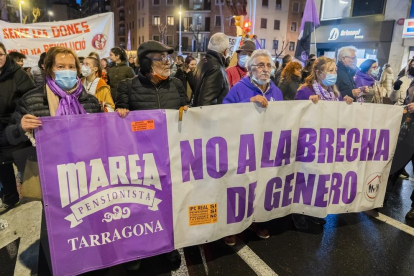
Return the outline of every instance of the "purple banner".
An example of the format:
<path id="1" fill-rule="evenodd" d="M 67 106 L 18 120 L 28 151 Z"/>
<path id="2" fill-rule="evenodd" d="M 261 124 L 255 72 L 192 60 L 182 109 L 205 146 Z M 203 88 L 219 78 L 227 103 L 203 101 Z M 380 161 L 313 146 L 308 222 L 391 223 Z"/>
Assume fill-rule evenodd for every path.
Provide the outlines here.
<path id="1" fill-rule="evenodd" d="M 36 134 L 37 150 L 53 269 L 53 275 L 73 275 L 171 251 L 174 247 L 171 181 L 166 121 L 166 116 L 164 110 L 155 110 L 140 112 L 132 112 L 123 120 L 116 113 L 108 114 L 95 114 L 42 118 L 42 127 Z"/>

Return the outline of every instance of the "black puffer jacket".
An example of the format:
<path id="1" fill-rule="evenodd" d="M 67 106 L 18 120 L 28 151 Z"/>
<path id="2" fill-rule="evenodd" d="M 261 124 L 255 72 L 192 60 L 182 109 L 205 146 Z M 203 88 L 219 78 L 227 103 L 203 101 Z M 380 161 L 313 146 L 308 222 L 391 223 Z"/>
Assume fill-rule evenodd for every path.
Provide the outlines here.
<path id="1" fill-rule="evenodd" d="M 15 110 L 18 100 L 27 92 L 35 87 L 34 83 L 28 75 L 14 61 L 7 56 L 5 65 L 1 68 L 2 70 L 0 74 L 0 162 L 12 161 L 11 153 L 18 148 L 16 148 L 11 146 L 7 141 L 5 130 L 11 119 L 12 114 Z"/>
<path id="2" fill-rule="evenodd" d="M 118 96 L 116 99 L 116 108 L 123 108 L 131 110 L 169 109 L 177 109 L 188 104 L 188 99 L 181 81 L 175 78 L 171 77 L 166 80 L 159 82 L 157 86 L 156 86 L 147 78 L 140 73 L 136 77 L 119 82 L 118 87 Z M 128 91 L 128 80 L 130 83 L 131 91 Z"/>
<path id="3" fill-rule="evenodd" d="M 33 115 L 37 117 L 45 117 L 50 116 L 50 114 L 45 86 L 43 86 L 30 91 L 23 96 L 20 100 L 13 115 L 10 125 L 7 127 L 6 131 L 8 142 L 13 145 L 16 145 L 22 142 L 27 141 L 27 137 L 24 135 L 24 131 L 21 127 L 21 120 L 24 115 L 29 114 Z M 84 108 L 87 113 L 97 113 L 101 112 L 101 107 L 98 100 L 95 96 L 88 94 L 84 88 L 81 94 L 78 99 L 81 104 Z"/>
<path id="4" fill-rule="evenodd" d="M 125 79 L 134 77 L 135 73 L 132 67 L 128 66 L 127 61 L 123 61 L 118 64 L 117 65 L 114 61 L 109 65 L 107 69 L 110 88 L 111 88 L 111 95 L 113 99 L 116 99 L 117 95 L 117 91 L 118 85 L 119 82 Z"/>
<path id="5" fill-rule="evenodd" d="M 337 65 L 337 78 L 336 85 L 338 89 L 342 96 L 343 97 L 347 96 L 351 97 L 355 99 L 355 98 L 352 93 L 352 90 L 357 88 L 354 79 L 355 73 L 356 75 L 356 70 L 353 70 L 345 66 L 344 66 L 342 62 L 338 62 Z"/>
<path id="6" fill-rule="evenodd" d="M 283 78 L 280 81 L 278 87 L 282 92 L 283 96 L 283 100 L 294 100 L 295 98 L 296 93 L 299 88 L 300 84 L 301 78 L 293 75 L 290 82 Z"/>
<path id="7" fill-rule="evenodd" d="M 193 80 L 194 84 L 194 99 L 193 106 L 203 106 L 221 104 L 229 90 L 229 86 L 225 69 L 225 60 L 224 56 L 214 51 L 208 50 L 205 57 L 199 63 L 195 71 Z"/>

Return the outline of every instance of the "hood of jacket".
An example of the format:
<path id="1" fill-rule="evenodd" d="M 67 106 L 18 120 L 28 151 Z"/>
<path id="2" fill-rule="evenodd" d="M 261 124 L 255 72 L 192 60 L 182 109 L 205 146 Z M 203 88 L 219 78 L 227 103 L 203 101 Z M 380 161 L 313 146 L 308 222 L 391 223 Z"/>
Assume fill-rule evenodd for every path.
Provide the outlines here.
<path id="1" fill-rule="evenodd" d="M 4 81 L 5 80 L 11 76 L 13 76 L 14 73 L 21 68 L 20 66 L 15 63 L 15 61 L 8 56 L 6 56 L 6 61 L 4 65 L 0 74 L 0 82 Z"/>
<path id="2" fill-rule="evenodd" d="M 212 50 L 209 50 L 206 52 L 206 56 L 208 56 L 217 60 L 221 65 L 221 66 L 225 67 L 226 61 L 225 57 L 221 54 L 217 52 Z"/>
<path id="3" fill-rule="evenodd" d="M 393 74 L 393 69 L 390 67 L 389 67 L 385 69 L 384 72 L 389 74 Z"/>

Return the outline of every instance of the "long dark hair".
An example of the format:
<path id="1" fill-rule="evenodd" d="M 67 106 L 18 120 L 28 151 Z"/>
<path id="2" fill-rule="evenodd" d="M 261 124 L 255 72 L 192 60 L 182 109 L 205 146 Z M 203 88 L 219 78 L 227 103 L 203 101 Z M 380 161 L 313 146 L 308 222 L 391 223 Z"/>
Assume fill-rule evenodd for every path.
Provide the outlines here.
<path id="1" fill-rule="evenodd" d="M 120 60 L 122 61 L 126 61 L 127 59 L 127 55 L 125 51 L 126 50 L 124 50 L 119 47 L 114 47 L 116 48 L 112 48 L 111 51 L 115 56 L 120 56 Z"/>

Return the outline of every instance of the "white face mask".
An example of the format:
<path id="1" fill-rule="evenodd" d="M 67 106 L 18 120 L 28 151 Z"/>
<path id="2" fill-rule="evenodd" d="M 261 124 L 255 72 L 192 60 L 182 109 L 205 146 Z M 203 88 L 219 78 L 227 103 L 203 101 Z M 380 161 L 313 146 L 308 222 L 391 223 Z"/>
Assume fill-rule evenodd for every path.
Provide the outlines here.
<path id="1" fill-rule="evenodd" d="M 88 66 L 87 65 L 83 65 L 81 68 L 81 70 L 82 76 L 87 77 L 93 73 L 92 69 Z"/>

